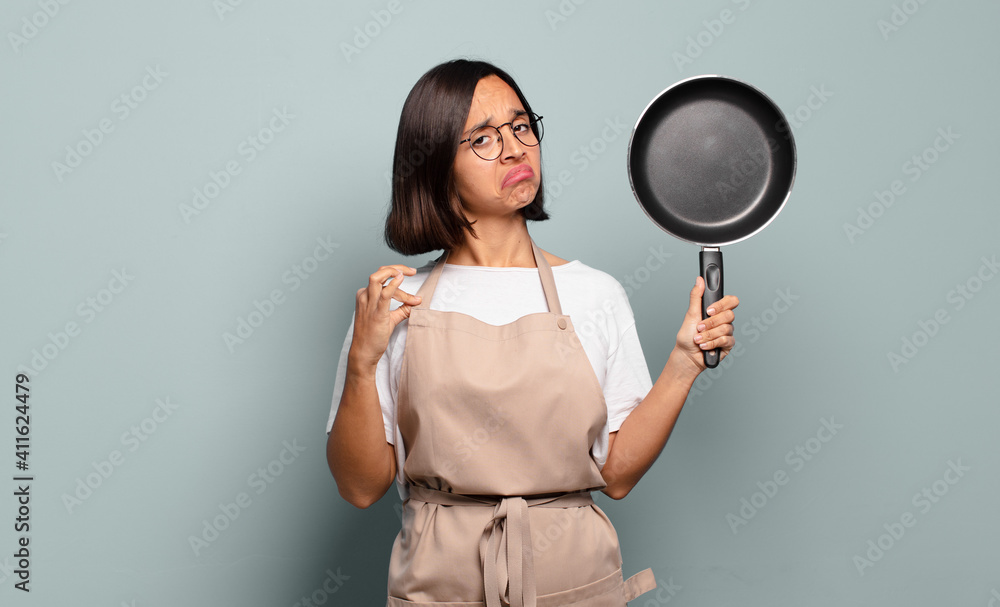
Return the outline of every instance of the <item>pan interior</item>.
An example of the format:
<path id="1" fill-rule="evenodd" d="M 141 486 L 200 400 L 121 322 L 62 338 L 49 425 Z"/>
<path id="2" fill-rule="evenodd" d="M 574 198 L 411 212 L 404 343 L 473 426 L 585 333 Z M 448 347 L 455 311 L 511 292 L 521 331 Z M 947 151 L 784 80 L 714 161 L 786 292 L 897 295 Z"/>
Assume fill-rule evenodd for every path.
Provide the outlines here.
<path id="1" fill-rule="evenodd" d="M 636 196 L 649 216 L 665 231 L 685 240 L 706 245 L 722 245 L 743 239 L 765 226 L 783 205 L 794 176 L 794 149 L 781 113 L 768 99 L 752 88 L 730 79 L 704 78 L 682 83 L 660 95 L 647 109 L 636 126 L 629 154 L 629 170 Z"/>

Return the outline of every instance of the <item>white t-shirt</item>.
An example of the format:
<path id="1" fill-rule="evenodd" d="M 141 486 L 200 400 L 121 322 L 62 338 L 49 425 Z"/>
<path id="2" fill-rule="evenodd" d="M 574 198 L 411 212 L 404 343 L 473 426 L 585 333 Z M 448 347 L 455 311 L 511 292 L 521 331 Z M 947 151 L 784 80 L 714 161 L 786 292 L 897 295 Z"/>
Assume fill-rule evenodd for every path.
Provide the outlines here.
<path id="1" fill-rule="evenodd" d="M 592 446 L 591 452 L 599 467 L 603 468 L 608 454 L 608 434 L 618 430 L 627 416 L 645 397 L 652 388 L 651 377 L 639 342 L 632 310 L 623 286 L 610 275 L 575 260 L 552 268 L 562 312 L 569 316 L 603 390 L 608 410 L 608 422 Z M 472 266 L 445 264 L 430 305 L 430 309 L 465 313 L 487 324 L 500 325 L 510 323 L 525 315 L 548 310 L 537 268 Z M 396 422 L 396 402 L 408 323 L 404 319 L 393 330 L 387 348 L 376 367 L 376 380 L 387 442 L 395 445 L 397 457 L 397 486 L 401 499 L 407 499 L 408 489 L 403 478 L 405 451 L 401 434 Z M 331 431 L 344 387 L 348 352 L 352 341 L 354 324 L 352 318 L 340 356 L 327 432 Z M 431 260 L 412 276 L 405 276 L 399 288 L 415 295 L 437 261 Z M 396 309 L 401 303 L 392 299 L 389 309 Z"/>

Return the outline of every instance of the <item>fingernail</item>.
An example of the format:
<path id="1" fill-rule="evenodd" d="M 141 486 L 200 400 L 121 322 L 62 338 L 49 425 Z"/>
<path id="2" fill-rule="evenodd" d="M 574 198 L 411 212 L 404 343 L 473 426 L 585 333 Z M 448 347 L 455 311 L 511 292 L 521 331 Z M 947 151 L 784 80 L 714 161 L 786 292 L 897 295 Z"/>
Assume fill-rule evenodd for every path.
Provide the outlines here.
<path id="1" fill-rule="evenodd" d="M 694 339 L 694 341 L 697 343 L 701 342 L 703 338 L 702 335 L 698 334 Z"/>
<path id="2" fill-rule="evenodd" d="M 702 323 L 697 326 L 697 331 L 701 332 L 702 331 L 705 329 L 705 325 Z"/>
<path id="3" fill-rule="evenodd" d="M 706 343 L 704 343 L 699 346 L 703 349 L 708 349 L 708 344 Z"/>
<path id="4" fill-rule="evenodd" d="M 711 307 L 707 309 L 707 313 L 710 314 L 716 313 L 715 312 L 715 308 L 713 307 Z"/>

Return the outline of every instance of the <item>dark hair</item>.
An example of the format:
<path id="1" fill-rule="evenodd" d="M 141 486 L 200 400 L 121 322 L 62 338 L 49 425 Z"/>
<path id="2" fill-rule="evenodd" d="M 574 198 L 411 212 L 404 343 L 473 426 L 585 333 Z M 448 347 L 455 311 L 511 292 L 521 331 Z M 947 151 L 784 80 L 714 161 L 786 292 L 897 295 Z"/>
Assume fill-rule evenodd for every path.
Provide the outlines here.
<path id="1" fill-rule="evenodd" d="M 531 112 L 530 106 L 512 77 L 499 68 L 486 62 L 458 59 L 435 66 L 420 78 L 407 96 L 400 117 L 393 160 L 391 207 L 386 219 L 384 239 L 391 249 L 405 255 L 416 255 L 440 249 L 450 250 L 464 242 L 466 228 L 475 238 L 475 231 L 464 215 L 456 196 L 452 169 L 477 84 L 483 78 L 494 75 L 500 78 L 512 88 L 526 111 Z M 525 219 L 539 221 L 550 218 L 543 208 L 543 188 L 540 180 L 535 199 L 520 210 Z"/>

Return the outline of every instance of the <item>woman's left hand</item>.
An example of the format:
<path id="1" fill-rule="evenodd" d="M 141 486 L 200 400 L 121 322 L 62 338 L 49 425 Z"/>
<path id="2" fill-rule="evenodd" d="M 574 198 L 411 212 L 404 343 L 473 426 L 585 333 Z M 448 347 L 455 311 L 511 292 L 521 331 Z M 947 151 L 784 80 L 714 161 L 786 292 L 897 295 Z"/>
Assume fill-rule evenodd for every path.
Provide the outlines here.
<path id="1" fill-rule="evenodd" d="M 733 321 L 735 317 L 734 310 L 739 304 L 738 297 L 727 294 L 709 308 L 709 318 L 702 320 L 702 296 L 705 290 L 703 277 L 698 276 L 690 295 L 690 304 L 676 338 L 676 349 L 692 362 L 698 373 L 706 369 L 703 352 L 716 348 L 721 348 L 720 361 L 726 357 L 735 344 Z"/>

